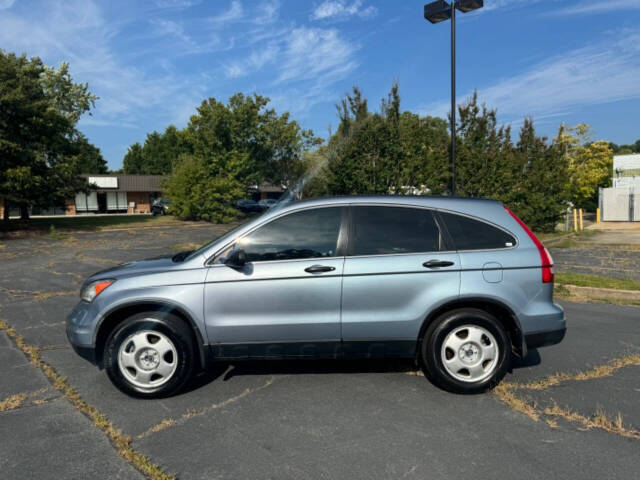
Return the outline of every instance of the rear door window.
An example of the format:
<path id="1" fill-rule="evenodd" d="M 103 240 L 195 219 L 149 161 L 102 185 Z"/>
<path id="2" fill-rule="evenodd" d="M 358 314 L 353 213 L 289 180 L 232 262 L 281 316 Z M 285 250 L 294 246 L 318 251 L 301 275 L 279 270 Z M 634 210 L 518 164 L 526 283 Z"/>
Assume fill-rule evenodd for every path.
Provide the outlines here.
<path id="1" fill-rule="evenodd" d="M 442 250 L 442 238 L 431 210 L 402 207 L 370 206 L 352 206 L 353 237 L 350 243 L 351 255 L 358 256 L 368 255 L 399 254 L 430 252 Z"/>
<path id="2" fill-rule="evenodd" d="M 515 246 L 517 242 L 514 236 L 503 230 L 485 222 L 461 215 L 441 212 L 439 214 L 445 223 L 449 233 L 457 250 L 480 250 L 509 248 Z"/>

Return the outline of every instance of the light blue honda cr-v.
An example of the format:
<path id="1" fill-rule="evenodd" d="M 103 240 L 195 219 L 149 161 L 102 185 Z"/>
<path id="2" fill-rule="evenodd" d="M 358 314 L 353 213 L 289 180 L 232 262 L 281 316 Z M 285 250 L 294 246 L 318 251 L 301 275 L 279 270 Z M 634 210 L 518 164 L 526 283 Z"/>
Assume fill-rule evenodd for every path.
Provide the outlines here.
<path id="1" fill-rule="evenodd" d="M 194 371 L 206 367 L 210 361 L 233 361 L 241 359 L 415 357 L 435 384 L 454 392 L 479 392 L 498 384 L 508 370 L 513 355 L 524 356 L 528 349 L 559 343 L 565 335 L 564 311 L 552 301 L 553 276 L 551 255 L 524 223 L 499 202 L 490 200 L 407 196 L 398 197 L 349 197 L 300 201 L 277 207 L 196 251 L 165 258 L 130 263 L 95 274 L 84 283 L 80 302 L 67 319 L 67 336 L 78 353 L 106 370 L 114 384 L 126 393 L 149 398 L 178 392 Z"/>

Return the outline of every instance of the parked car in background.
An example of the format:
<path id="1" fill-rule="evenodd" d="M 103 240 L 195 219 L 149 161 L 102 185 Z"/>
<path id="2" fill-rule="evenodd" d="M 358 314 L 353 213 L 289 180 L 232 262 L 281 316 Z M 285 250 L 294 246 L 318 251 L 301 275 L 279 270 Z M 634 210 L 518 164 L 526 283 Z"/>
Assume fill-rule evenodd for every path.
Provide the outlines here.
<path id="1" fill-rule="evenodd" d="M 205 368 L 210 361 L 234 361 L 243 359 L 408 357 L 416 359 L 432 382 L 449 391 L 467 393 L 481 392 L 495 386 L 509 370 L 514 356 L 523 358 L 528 350 L 561 342 L 565 334 L 564 311 L 553 302 L 553 265 L 549 253 L 528 227 L 500 202 L 491 200 L 429 197 L 368 197 L 317 199 L 292 203 L 269 211 L 199 249 L 169 257 L 129 263 L 93 275 L 81 286 L 81 300 L 67 318 L 67 335 L 76 352 L 105 370 L 114 384 L 128 394 L 149 398 L 176 393 L 196 370 Z"/>
<path id="2" fill-rule="evenodd" d="M 151 212 L 153 216 L 160 215 L 166 215 L 169 211 L 170 205 L 171 203 L 169 199 L 165 198 L 157 198 L 151 206 Z"/>
<path id="3" fill-rule="evenodd" d="M 277 202 L 277 200 L 273 199 L 263 199 L 258 202 L 258 204 L 264 209 L 262 210 L 266 210 L 274 206 Z"/>
<path id="4" fill-rule="evenodd" d="M 238 209 L 245 213 L 252 213 L 265 211 L 263 207 L 253 200 L 249 199 L 243 199 L 238 201 L 236 205 Z"/>

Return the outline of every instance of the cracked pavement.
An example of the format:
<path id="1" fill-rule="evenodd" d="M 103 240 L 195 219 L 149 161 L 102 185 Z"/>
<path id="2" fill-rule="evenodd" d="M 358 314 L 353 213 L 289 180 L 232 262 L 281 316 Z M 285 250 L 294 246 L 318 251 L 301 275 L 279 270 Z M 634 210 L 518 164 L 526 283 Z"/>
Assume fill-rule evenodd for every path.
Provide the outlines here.
<path id="1" fill-rule="evenodd" d="M 39 347 L 39 355 L 76 389 L 83 400 L 103 413 L 114 426 L 132 439 L 131 446 L 171 475 L 181 478 L 338 479 L 471 477 L 476 478 L 634 478 L 640 468 L 640 440 L 619 433 L 640 430 L 640 364 L 632 362 L 605 375 L 585 380 L 570 379 L 535 390 L 518 387 L 563 371 L 571 378 L 619 359 L 640 356 L 640 308 L 608 305 L 564 302 L 569 329 L 565 341 L 558 346 L 531 352 L 505 379 L 506 390 L 514 395 L 516 406 L 505 403 L 497 392 L 472 396 L 457 396 L 438 390 L 416 371 L 411 361 L 353 361 L 255 362 L 215 365 L 194 380 L 183 394 L 167 399 L 145 401 L 127 397 L 112 386 L 105 374 L 76 355 L 66 343 L 63 319 L 77 301 L 77 290 L 84 277 L 113 264 L 171 253 L 173 245 L 204 242 L 221 234 L 228 226 L 199 226 L 75 233 L 59 240 L 41 237 L 5 241 L 0 253 L 0 318 L 9 324 L 27 345 Z M 0 476 L 5 478 L 86 477 L 141 478 L 145 477 L 119 453 L 107 436 L 75 408 L 4 332 L 0 331 Z M 621 432 L 586 426 L 574 418 L 596 419 L 597 412 L 615 421 L 621 415 Z M 532 406 L 540 415 L 537 422 L 518 409 L 519 402 Z M 579 417 L 545 415 L 555 405 Z"/>

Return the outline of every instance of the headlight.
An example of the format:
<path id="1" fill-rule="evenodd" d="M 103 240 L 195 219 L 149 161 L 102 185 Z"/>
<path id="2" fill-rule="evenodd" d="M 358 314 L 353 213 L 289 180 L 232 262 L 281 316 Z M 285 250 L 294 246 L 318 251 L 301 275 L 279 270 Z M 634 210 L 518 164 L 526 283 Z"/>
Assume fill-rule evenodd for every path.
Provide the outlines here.
<path id="1" fill-rule="evenodd" d="M 91 302 L 96 297 L 104 290 L 116 281 L 112 279 L 105 279 L 103 280 L 98 280 L 90 283 L 83 287 L 80 293 L 81 299 L 87 302 Z"/>

